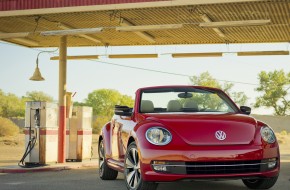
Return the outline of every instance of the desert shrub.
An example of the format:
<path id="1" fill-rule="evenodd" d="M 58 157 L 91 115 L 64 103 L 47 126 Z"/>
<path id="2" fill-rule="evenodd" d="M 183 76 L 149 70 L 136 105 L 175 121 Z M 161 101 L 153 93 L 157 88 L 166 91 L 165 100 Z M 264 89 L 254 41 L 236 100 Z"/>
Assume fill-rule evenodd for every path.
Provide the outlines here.
<path id="1" fill-rule="evenodd" d="M 286 130 L 284 130 L 279 133 L 283 136 L 287 136 L 287 134 L 288 134 Z"/>
<path id="2" fill-rule="evenodd" d="M 10 120 L 6 118 L 0 117 L 0 136 L 14 136 L 18 134 L 19 132 L 19 128 Z"/>
<path id="3" fill-rule="evenodd" d="M 285 144 L 286 140 L 285 137 L 287 136 L 280 134 L 282 133 L 275 133 L 277 140 L 279 144 Z"/>
<path id="4" fill-rule="evenodd" d="M 286 142 L 286 140 L 284 139 L 278 139 L 278 143 L 281 144 L 285 144 Z"/>
<path id="5" fill-rule="evenodd" d="M 110 121 L 111 117 L 107 116 L 98 116 L 94 122 L 93 123 L 93 128 L 92 130 L 94 134 L 98 134 L 100 133 L 102 128 L 106 123 Z"/>

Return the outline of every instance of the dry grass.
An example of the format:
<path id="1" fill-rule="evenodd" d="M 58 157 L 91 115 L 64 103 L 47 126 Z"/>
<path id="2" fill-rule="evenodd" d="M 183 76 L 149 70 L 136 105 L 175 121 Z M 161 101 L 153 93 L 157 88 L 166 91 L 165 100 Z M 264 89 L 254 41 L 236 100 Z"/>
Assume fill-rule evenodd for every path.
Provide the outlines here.
<path id="1" fill-rule="evenodd" d="M 0 137 L 9 136 L 14 136 L 18 134 L 19 132 L 19 127 L 18 127 L 10 120 L 9 119 L 0 117 Z"/>
<path id="2" fill-rule="evenodd" d="M 21 158 L 24 152 L 24 134 L 19 134 L 13 137 L 0 137 L 0 166 L 9 165 L 16 165 Z"/>
<path id="3" fill-rule="evenodd" d="M 11 136 L 0 137 L 0 144 L 1 146 L 5 145 L 14 146 L 21 146 L 23 145 L 24 147 L 24 134 L 17 134 L 19 135 Z"/>
<path id="4" fill-rule="evenodd" d="M 275 133 L 279 144 L 280 149 L 280 153 L 283 154 L 290 154 L 290 133 L 288 133 L 288 132 L 284 130 L 284 131 L 279 132 L 281 133 Z"/>
<path id="5" fill-rule="evenodd" d="M 278 142 L 280 145 L 287 144 L 289 145 L 290 143 L 290 132 L 288 135 L 287 131 L 283 130 L 285 131 L 281 131 L 280 133 L 275 133 L 275 134 L 277 138 Z"/>
<path id="6" fill-rule="evenodd" d="M 93 134 L 92 137 L 92 147 L 93 153 L 92 158 L 98 158 L 98 147 L 99 135 L 95 134 Z"/>
<path id="7" fill-rule="evenodd" d="M 0 168 L 1 166 L 10 165 L 17 165 L 18 162 L 21 158 L 24 152 L 24 148 L 25 136 L 24 134 L 18 134 L 17 136 L 13 137 L 0 137 Z M 281 154 L 290 154 L 290 134 L 280 133 L 276 133 L 277 138 L 279 142 Z M 98 145 L 98 135 L 93 134 L 93 141 L 92 145 L 93 149 L 93 158 L 97 158 L 98 156 L 98 149 L 97 151 Z"/>

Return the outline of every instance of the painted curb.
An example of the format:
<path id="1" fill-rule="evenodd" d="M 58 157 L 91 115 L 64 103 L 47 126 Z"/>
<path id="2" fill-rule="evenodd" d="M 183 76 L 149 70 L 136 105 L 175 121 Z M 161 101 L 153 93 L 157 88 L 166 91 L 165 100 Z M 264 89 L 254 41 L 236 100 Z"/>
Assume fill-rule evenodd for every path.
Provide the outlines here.
<path id="1" fill-rule="evenodd" d="M 69 170 L 74 169 L 78 169 L 87 167 L 91 167 L 95 168 L 99 166 L 95 163 L 83 163 L 78 165 L 77 164 L 61 166 L 48 166 L 44 167 L 30 168 L 0 168 L 0 173 L 26 173 L 41 172 L 56 171 Z"/>

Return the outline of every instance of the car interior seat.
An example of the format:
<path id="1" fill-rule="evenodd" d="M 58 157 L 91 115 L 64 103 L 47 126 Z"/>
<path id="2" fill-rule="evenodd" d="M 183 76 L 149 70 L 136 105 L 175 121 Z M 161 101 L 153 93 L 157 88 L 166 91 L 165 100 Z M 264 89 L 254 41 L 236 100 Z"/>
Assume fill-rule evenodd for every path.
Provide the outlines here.
<path id="1" fill-rule="evenodd" d="M 154 105 L 152 101 L 148 100 L 142 100 L 141 103 L 140 111 L 143 113 L 153 113 L 154 111 Z"/>
<path id="2" fill-rule="evenodd" d="M 177 100 L 170 100 L 167 105 L 167 112 L 176 112 L 181 111 L 182 105 L 181 107 L 181 103 Z"/>
<path id="3" fill-rule="evenodd" d="M 183 105 L 183 108 L 186 110 L 194 111 L 198 111 L 198 107 L 197 103 L 193 100 L 188 99 L 188 100 L 185 101 Z"/>

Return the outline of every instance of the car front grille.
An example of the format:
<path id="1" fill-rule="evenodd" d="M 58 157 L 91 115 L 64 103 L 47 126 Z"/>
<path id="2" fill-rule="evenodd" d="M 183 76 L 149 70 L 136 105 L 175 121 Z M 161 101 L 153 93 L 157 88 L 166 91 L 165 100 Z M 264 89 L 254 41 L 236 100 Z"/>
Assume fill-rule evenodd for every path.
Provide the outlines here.
<path id="1" fill-rule="evenodd" d="M 186 174 L 230 174 L 249 173 L 260 172 L 261 170 L 261 161 L 225 161 L 223 162 L 187 162 L 186 165 Z"/>
<path id="2" fill-rule="evenodd" d="M 237 174 L 241 174 L 261 172 L 269 170 L 267 161 L 255 160 L 248 160 L 246 161 L 229 161 L 207 162 L 165 162 L 161 162 L 157 161 L 152 163 L 153 168 L 156 172 L 176 174 L 200 175 L 208 175 Z"/>

